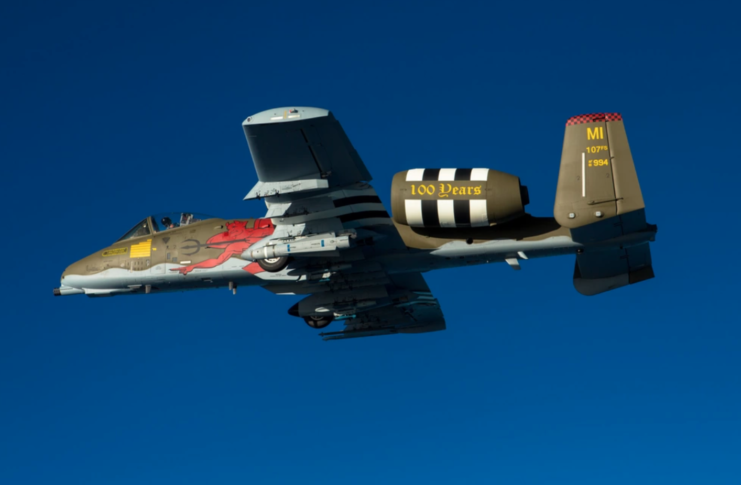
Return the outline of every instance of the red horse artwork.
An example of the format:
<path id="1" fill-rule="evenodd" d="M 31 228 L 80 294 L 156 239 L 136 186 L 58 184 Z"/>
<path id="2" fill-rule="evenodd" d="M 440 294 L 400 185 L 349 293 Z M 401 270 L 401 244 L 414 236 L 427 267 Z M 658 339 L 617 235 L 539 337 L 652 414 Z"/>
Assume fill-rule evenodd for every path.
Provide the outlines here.
<path id="1" fill-rule="evenodd" d="M 265 237 L 273 234 L 275 228 L 269 219 L 256 219 L 252 228 L 246 227 L 248 221 L 235 221 L 226 225 L 227 229 L 225 232 L 215 235 L 208 239 L 206 246 L 211 248 L 225 249 L 217 258 L 208 259 L 202 262 L 182 267 L 171 269 L 171 271 L 177 271 L 185 275 L 197 268 L 213 268 L 223 263 L 233 256 L 240 255 L 247 249 L 255 243 Z M 257 272 L 252 266 L 257 264 L 252 263 L 242 268 L 253 274 Z"/>

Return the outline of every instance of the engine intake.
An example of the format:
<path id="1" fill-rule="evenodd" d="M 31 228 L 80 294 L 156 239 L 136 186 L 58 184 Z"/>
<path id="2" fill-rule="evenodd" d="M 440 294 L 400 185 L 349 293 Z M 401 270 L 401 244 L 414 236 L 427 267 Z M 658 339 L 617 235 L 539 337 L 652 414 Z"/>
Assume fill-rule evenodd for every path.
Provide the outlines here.
<path id="1" fill-rule="evenodd" d="M 397 223 L 420 228 L 447 228 L 482 227 L 504 223 L 524 214 L 524 206 L 529 203 L 527 187 L 521 185 L 518 177 L 494 170 L 486 169 L 414 169 L 398 173 L 393 177 L 391 200 L 393 218 Z"/>

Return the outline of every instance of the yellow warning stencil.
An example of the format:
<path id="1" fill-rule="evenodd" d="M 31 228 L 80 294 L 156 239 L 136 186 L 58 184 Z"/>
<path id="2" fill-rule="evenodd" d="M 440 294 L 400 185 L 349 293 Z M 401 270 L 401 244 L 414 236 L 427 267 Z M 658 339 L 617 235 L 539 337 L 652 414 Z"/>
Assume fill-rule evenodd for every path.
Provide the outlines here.
<path id="1" fill-rule="evenodd" d="M 122 248 L 118 248 L 104 251 L 102 254 L 103 257 L 107 257 L 125 254 L 128 252 L 128 248 L 124 247 Z"/>
<path id="2" fill-rule="evenodd" d="M 150 257 L 151 253 L 151 238 L 145 241 L 131 246 L 130 258 L 137 258 Z"/>

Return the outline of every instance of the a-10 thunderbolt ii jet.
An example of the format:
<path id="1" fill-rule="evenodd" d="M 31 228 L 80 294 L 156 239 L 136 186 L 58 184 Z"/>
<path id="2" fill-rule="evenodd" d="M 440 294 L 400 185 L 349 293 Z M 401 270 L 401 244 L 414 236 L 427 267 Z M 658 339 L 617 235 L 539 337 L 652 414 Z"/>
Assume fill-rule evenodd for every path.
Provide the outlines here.
<path id="1" fill-rule="evenodd" d="M 444 330 L 445 318 L 421 273 L 432 270 L 499 261 L 519 270 L 521 260 L 568 254 L 575 254 L 574 286 L 583 295 L 593 295 L 654 277 L 648 243 L 655 239 L 656 227 L 646 223 L 643 199 L 620 113 L 598 113 L 573 117 L 567 121 L 553 217 L 533 217 L 524 211 L 529 201 L 527 189 L 516 176 L 485 168 L 411 169 L 393 176 L 390 216 L 372 186 L 370 173 L 332 113 L 318 108 L 279 108 L 247 117 L 243 127 L 259 180 L 244 199 L 264 198 L 268 209 L 264 218 L 228 220 L 189 212 L 153 215 L 142 220 L 113 244 L 67 267 L 55 295 L 85 294 L 92 297 L 166 292 L 221 287 L 261 286 L 273 293 L 307 295 L 287 311 L 318 330 L 340 319 L 344 329 L 321 334 L 325 340 Z"/>

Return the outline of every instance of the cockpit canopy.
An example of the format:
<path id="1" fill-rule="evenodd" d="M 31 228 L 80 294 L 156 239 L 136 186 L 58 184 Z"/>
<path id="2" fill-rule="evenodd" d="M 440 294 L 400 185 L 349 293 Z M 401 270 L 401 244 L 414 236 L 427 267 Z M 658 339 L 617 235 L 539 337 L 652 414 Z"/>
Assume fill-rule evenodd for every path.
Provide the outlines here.
<path id="1" fill-rule="evenodd" d="M 122 237 L 116 241 L 119 241 L 149 235 L 206 220 L 215 218 L 204 214 L 185 212 L 170 212 L 168 213 L 160 213 L 147 217 L 136 225 Z"/>

